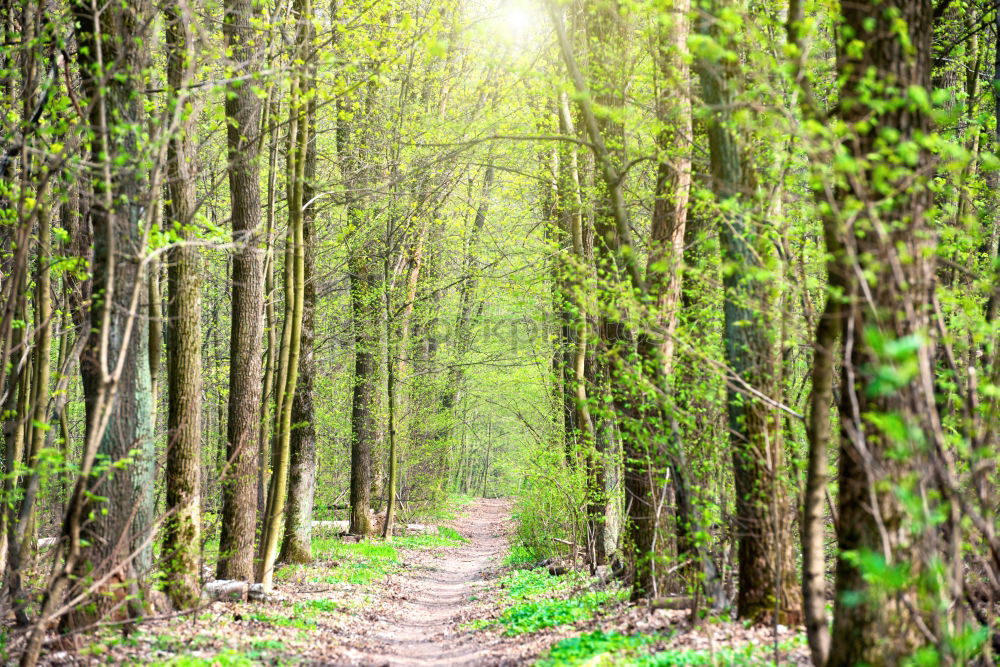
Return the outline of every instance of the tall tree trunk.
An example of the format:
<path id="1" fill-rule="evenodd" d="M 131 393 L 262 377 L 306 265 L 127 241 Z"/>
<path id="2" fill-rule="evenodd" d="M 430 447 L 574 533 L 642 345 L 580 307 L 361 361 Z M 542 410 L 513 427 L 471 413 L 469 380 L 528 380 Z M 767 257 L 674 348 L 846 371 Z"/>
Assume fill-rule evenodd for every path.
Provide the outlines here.
<path id="1" fill-rule="evenodd" d="M 784 466 L 780 424 L 774 408 L 750 392 L 773 396 L 775 384 L 774 354 L 769 309 L 769 287 L 754 275 L 760 270 L 760 255 L 767 252 L 767 242 L 752 225 L 748 215 L 740 210 L 739 196 L 746 184 L 740 147 L 730 127 L 735 73 L 731 62 L 712 63 L 703 61 L 699 63 L 704 102 L 717 112 L 708 121 L 712 185 L 716 197 L 725 209 L 718 227 L 724 261 L 735 267 L 724 275 L 724 336 L 726 360 L 734 377 L 727 384 L 727 402 L 735 484 L 739 574 L 738 616 L 758 622 L 777 621 L 795 625 L 801 618 L 801 594 L 796 582 L 792 553 L 791 513 L 780 476 Z"/>
<path id="2" fill-rule="evenodd" d="M 253 562 L 256 521 L 256 469 L 262 387 L 263 291 L 263 253 L 259 245 L 260 207 L 258 154 L 260 146 L 256 136 L 260 126 L 261 102 L 252 86 L 242 83 L 227 86 L 226 98 L 228 165 L 234 242 L 238 249 L 233 253 L 229 397 L 227 428 L 226 468 L 224 474 L 220 546 L 217 576 L 222 579 L 250 580 L 254 574 Z M 225 0 L 223 29 L 227 45 L 232 51 L 233 69 L 251 75 L 259 70 L 262 41 L 254 24 L 263 20 L 262 5 L 256 0 Z"/>
<path id="3" fill-rule="evenodd" d="M 671 0 L 662 9 L 663 17 L 657 28 L 656 58 L 659 88 L 656 101 L 659 130 L 657 137 L 658 162 L 654 205 L 651 223 L 649 252 L 646 273 L 654 313 L 660 330 L 659 353 L 664 376 L 669 377 L 672 366 L 682 282 L 684 243 L 692 179 L 692 143 L 693 129 L 687 42 L 689 31 L 690 0 Z"/>
<path id="4" fill-rule="evenodd" d="M 930 0 L 896 1 L 879 4 L 846 4 L 841 7 L 843 26 L 854 36 L 837 47 L 841 86 L 840 116 L 853 133 L 843 148 L 861 167 L 846 179 L 846 190 L 838 195 L 859 214 L 841 234 L 851 269 L 841 333 L 844 344 L 840 399 L 841 426 L 838 513 L 838 548 L 834 621 L 829 665 L 896 664 L 925 641 L 913 616 L 921 614 L 915 577 L 948 558 L 936 549 L 933 524 L 905 510 L 901 491 L 934 511 L 934 472 L 942 462 L 932 453 L 944 451 L 943 435 L 933 395 L 934 361 L 929 314 L 934 292 L 934 236 L 927 215 L 933 200 L 928 181 L 932 157 L 922 149 L 915 170 L 891 171 L 896 154 L 880 147 L 887 130 L 897 133 L 899 143 L 916 141 L 932 132 L 929 110 L 914 91 L 929 91 L 934 7 Z M 865 564 L 877 568 L 879 563 L 912 573 L 889 591 L 872 580 Z M 912 363 L 913 372 L 901 378 L 880 376 L 878 369 Z M 911 96 L 909 104 L 898 103 L 902 91 Z M 915 524 L 929 526 L 915 533 Z"/>
<path id="5" fill-rule="evenodd" d="M 368 535 L 371 531 L 371 509 L 372 453 L 377 434 L 376 430 L 375 411 L 377 407 L 378 347 L 379 335 L 378 331 L 379 293 L 377 288 L 378 274 L 371 265 L 370 258 L 360 256 L 365 250 L 357 249 L 352 262 L 350 282 L 355 351 L 351 422 L 352 429 L 350 503 L 351 507 L 350 530 L 351 534 Z M 354 207 L 352 217 L 361 225 L 364 218 L 364 212 Z"/>
<path id="6" fill-rule="evenodd" d="M 91 3 L 81 2 L 74 6 L 84 95 L 92 102 L 90 120 L 95 136 L 90 146 L 94 163 L 102 166 L 89 201 L 89 215 L 93 228 L 93 295 L 90 313 L 91 332 L 81 365 L 87 420 L 85 452 L 80 475 L 88 478 L 96 453 L 112 463 L 128 459 L 133 462 L 109 477 L 102 473 L 90 480 L 86 497 L 77 484 L 64 529 L 70 537 L 66 568 L 79 566 L 77 572 L 93 578 L 114 573 L 112 581 L 123 582 L 146 575 L 151 566 L 151 535 L 153 504 L 153 412 L 149 363 L 147 289 L 141 264 L 145 251 L 144 216 L 151 203 L 146 197 L 146 174 L 141 170 L 120 167 L 142 154 L 140 130 L 145 124 L 142 102 L 137 94 L 148 59 L 147 42 L 152 6 L 146 1 L 104 8 L 98 18 Z M 93 608 L 81 607 L 71 625 L 76 626 L 107 614 L 118 596 L 96 595 Z M 85 504 L 90 512 L 93 495 L 107 498 L 106 512 L 94 512 L 95 520 L 81 523 Z M 102 69 L 110 65 L 115 75 L 107 77 Z"/>
<path id="7" fill-rule="evenodd" d="M 269 139 L 269 154 L 267 188 L 265 245 L 265 321 L 267 344 L 266 360 L 262 386 L 260 435 L 258 442 L 258 465 L 259 471 L 257 488 L 258 515 L 264 516 L 266 509 L 266 488 L 268 481 L 266 472 L 268 463 L 272 416 L 267 405 L 276 393 L 275 369 L 277 365 L 276 358 L 278 354 L 274 300 L 274 224 L 275 220 L 278 122 L 271 120 L 267 127 Z M 275 119 L 280 109 L 280 100 L 272 100 L 267 116 Z"/>
<path id="8" fill-rule="evenodd" d="M 166 518 L 163 546 L 166 593 L 176 608 L 185 609 L 198 605 L 200 597 L 200 559 L 201 527 L 200 514 L 202 398 L 200 259 L 198 249 L 189 243 L 194 239 L 192 225 L 197 206 L 194 141 L 196 115 L 185 110 L 187 97 L 180 92 L 190 79 L 196 65 L 190 24 L 193 18 L 172 4 L 166 8 L 167 75 L 172 112 L 182 114 L 178 130 L 168 144 L 168 226 L 178 234 L 179 242 L 170 252 L 168 275 L 170 335 L 168 349 L 168 426 L 166 468 L 166 507 L 170 515 Z"/>

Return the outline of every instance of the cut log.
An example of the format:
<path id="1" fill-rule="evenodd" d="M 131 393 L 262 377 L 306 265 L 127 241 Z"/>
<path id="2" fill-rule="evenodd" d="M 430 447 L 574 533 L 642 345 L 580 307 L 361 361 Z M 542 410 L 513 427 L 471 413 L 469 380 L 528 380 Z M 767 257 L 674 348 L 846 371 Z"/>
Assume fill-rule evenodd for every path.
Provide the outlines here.
<path id="1" fill-rule="evenodd" d="M 331 530 L 334 534 L 346 534 L 349 530 L 349 521 L 345 520 L 329 521 L 331 520 L 324 520 L 322 521 L 313 521 L 313 527 L 316 528 Z"/>
<path id="2" fill-rule="evenodd" d="M 210 601 L 246 601 L 250 590 L 250 583 L 245 581 L 231 580 L 215 580 L 207 583 L 204 587 L 204 595 Z"/>

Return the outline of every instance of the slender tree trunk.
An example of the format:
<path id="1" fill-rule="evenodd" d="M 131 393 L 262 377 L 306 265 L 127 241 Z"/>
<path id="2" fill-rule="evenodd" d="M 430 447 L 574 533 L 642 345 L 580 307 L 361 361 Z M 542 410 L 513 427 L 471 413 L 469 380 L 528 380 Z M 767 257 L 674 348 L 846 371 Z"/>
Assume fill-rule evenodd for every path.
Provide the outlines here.
<path id="1" fill-rule="evenodd" d="M 275 370 L 278 351 L 276 332 L 276 321 L 274 303 L 274 233 L 276 190 L 277 149 L 278 123 L 271 120 L 268 130 L 269 134 L 269 152 L 265 244 L 265 320 L 267 343 L 266 361 L 262 385 L 261 414 L 260 434 L 258 444 L 258 465 L 259 471 L 257 489 L 258 514 L 262 518 L 266 512 L 267 472 L 272 416 L 267 405 L 276 393 Z M 280 106 L 280 100 L 272 100 L 268 116 L 276 119 Z"/>
<path id="2" fill-rule="evenodd" d="M 166 507 L 170 514 L 166 520 L 163 545 L 166 593 L 176 608 L 185 609 L 196 606 L 200 600 L 201 482 L 202 372 L 201 351 L 201 269 L 198 249 L 189 243 L 193 238 L 192 225 L 197 206 L 194 141 L 196 115 L 174 108 L 183 115 L 176 136 L 171 137 L 168 149 L 168 186 L 169 192 L 168 225 L 178 233 L 179 243 L 170 252 L 168 275 L 170 335 L 168 349 L 168 426 L 166 472 Z M 182 109 L 186 106 L 186 96 L 178 92 L 189 81 L 196 66 L 192 35 L 188 27 L 193 19 L 172 6 L 166 8 L 167 75 L 172 104 Z"/>
<path id="3" fill-rule="evenodd" d="M 660 77 L 657 99 L 657 119 L 661 127 L 657 138 L 658 163 L 654 207 L 651 222 L 651 240 L 646 274 L 658 326 L 662 331 L 659 343 L 659 353 L 664 377 L 668 377 L 672 368 L 683 272 L 684 242 L 692 180 L 692 140 L 693 134 L 687 40 L 689 32 L 688 19 L 691 8 L 691 0 L 672 0 L 664 9 L 656 49 L 657 71 Z"/>
<path id="4" fill-rule="evenodd" d="M 387 251 L 384 272 L 385 278 L 384 287 L 386 318 L 385 334 L 386 340 L 387 380 L 387 408 L 389 449 L 388 456 L 388 488 L 385 520 L 383 526 L 382 537 L 386 539 L 392 539 L 392 527 L 395 515 L 397 476 L 396 417 L 395 411 L 397 398 L 396 387 L 397 349 L 392 330 L 392 308 L 390 283 L 388 279 L 389 271 Z M 388 242 L 385 247 L 391 247 Z"/>
<path id="5" fill-rule="evenodd" d="M 251 85 L 229 85 L 226 97 L 228 170 L 232 209 L 233 238 L 238 247 L 233 256 L 232 285 L 232 318 L 226 464 L 224 473 L 220 547 L 217 576 L 222 579 L 250 580 L 254 574 L 253 562 L 256 519 L 256 469 L 262 387 L 263 293 L 263 253 L 259 245 L 260 207 L 257 133 L 260 127 L 261 101 Z M 223 30 L 228 48 L 232 49 L 233 68 L 250 75 L 259 70 L 261 38 L 253 22 L 263 19 L 262 5 L 256 0 L 225 0 Z"/>
<path id="6" fill-rule="evenodd" d="M 277 455 L 269 487 L 268 512 L 263 525 L 261 558 L 256 577 L 268 592 L 272 586 L 274 563 L 278 553 L 278 544 L 287 497 L 288 473 L 291 454 L 292 413 L 298 378 L 302 333 L 304 293 L 305 289 L 304 272 L 305 258 L 303 196 L 307 147 L 309 143 L 309 127 L 307 105 L 303 101 L 304 81 L 308 81 L 301 71 L 292 76 L 290 103 L 290 130 L 294 139 L 288 156 L 289 190 L 288 204 L 289 218 L 288 242 L 292 248 L 292 262 L 285 265 L 285 322 L 290 332 L 285 383 L 281 388 L 283 397 L 279 422 Z M 308 50 L 311 44 L 311 8 L 309 0 L 296 0 L 294 11 L 297 22 L 297 60 L 304 63 L 308 61 Z"/>
<path id="7" fill-rule="evenodd" d="M 316 370 L 315 351 L 315 311 L 316 307 L 315 264 L 315 205 L 310 203 L 315 193 L 313 187 L 316 165 L 316 139 L 313 131 L 316 106 L 314 99 L 309 102 L 306 121 L 308 125 L 308 142 L 305 159 L 305 175 L 303 185 L 303 202 L 306 207 L 303 213 L 303 287 L 302 322 L 298 376 L 292 408 L 292 423 L 288 497 L 284 538 L 279 561 L 304 563 L 311 561 L 311 533 L 316 477 L 316 438 L 314 400 L 314 378 Z"/>

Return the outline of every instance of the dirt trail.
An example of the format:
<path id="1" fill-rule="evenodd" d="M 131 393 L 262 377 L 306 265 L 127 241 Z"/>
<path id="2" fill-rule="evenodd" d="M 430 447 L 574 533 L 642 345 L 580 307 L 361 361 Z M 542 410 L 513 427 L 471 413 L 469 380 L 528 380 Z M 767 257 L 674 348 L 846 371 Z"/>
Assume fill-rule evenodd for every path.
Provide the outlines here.
<path id="1" fill-rule="evenodd" d="M 509 502 L 502 500 L 479 500 L 467 508 L 466 515 L 452 525 L 471 542 L 460 547 L 439 551 L 406 553 L 404 572 L 391 576 L 388 586 L 390 592 L 357 646 L 344 650 L 344 657 L 354 664 L 403 666 L 468 665 L 495 665 L 503 662 L 496 653 L 495 639 L 483 633 L 470 633 L 458 628 L 472 619 L 474 586 L 488 569 L 499 565 L 506 550 L 506 537 L 503 533 L 503 525 L 509 517 Z"/>

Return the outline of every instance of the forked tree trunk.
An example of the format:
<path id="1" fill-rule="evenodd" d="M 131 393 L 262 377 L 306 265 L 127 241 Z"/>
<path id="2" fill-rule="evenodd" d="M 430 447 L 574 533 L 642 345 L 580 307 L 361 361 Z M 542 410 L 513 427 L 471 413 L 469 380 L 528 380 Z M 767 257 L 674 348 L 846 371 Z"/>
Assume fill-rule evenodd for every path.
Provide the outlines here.
<path id="1" fill-rule="evenodd" d="M 303 185 L 303 261 L 303 296 L 298 379 L 292 406 L 292 426 L 287 508 L 282 548 L 278 560 L 282 562 L 303 563 L 311 561 L 311 534 L 316 474 L 316 438 L 314 401 L 315 351 L 315 324 L 316 290 L 314 271 L 316 234 L 315 227 L 315 203 L 310 203 L 314 195 L 313 183 L 316 165 L 316 139 L 314 135 L 315 101 L 311 100 L 307 111 L 308 137 L 305 160 L 305 173 Z"/>
<path id="2" fill-rule="evenodd" d="M 290 331 L 285 382 L 280 389 L 283 397 L 278 421 L 277 448 L 272 454 L 273 467 L 261 540 L 261 557 L 256 576 L 267 592 L 272 586 L 274 564 L 278 554 L 279 540 L 287 497 L 288 473 L 291 455 L 292 419 L 293 406 L 298 380 L 305 284 L 304 277 L 304 190 L 306 155 L 309 138 L 308 105 L 304 100 L 306 78 L 300 70 L 292 75 L 290 103 L 290 125 L 291 141 L 288 156 L 288 209 L 289 217 L 287 242 L 292 250 L 291 262 L 285 262 L 285 326 Z M 306 63 L 311 42 L 311 6 L 309 0 L 296 0 L 294 10 L 297 26 L 296 49 L 298 62 Z"/>

